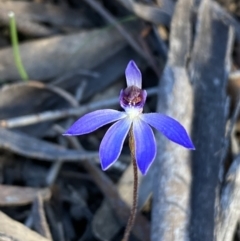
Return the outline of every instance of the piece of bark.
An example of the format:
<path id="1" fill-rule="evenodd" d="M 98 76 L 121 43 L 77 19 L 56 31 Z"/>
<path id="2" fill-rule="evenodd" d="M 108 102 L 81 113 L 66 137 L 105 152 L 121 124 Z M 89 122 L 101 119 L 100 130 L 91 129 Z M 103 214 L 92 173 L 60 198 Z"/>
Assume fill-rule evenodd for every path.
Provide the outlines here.
<path id="1" fill-rule="evenodd" d="M 0 241 L 51 241 L 43 237 L 37 233 L 29 229 L 21 223 L 18 222 L 12 219 L 6 215 L 4 213 L 0 212 Z"/>
<path id="2" fill-rule="evenodd" d="M 232 241 L 234 236 L 235 231 L 240 215 L 240 208 L 239 204 L 240 196 L 240 156 L 238 156 L 233 162 L 230 167 L 226 175 L 225 181 L 224 181 L 221 193 L 220 200 L 220 206 L 218 207 L 219 211 L 217 218 L 216 235 L 216 241 Z"/>
<path id="3" fill-rule="evenodd" d="M 230 54 L 233 38 L 231 29 L 220 20 L 215 18 L 211 5 L 211 1 L 203 0 L 200 5 L 197 23 L 197 30 L 189 70 L 190 75 L 194 85 L 194 107 L 195 113 L 193 123 L 193 139 L 196 149 L 192 154 L 192 177 L 193 175 L 191 198 L 191 210 L 190 237 L 191 241 L 214 240 L 214 217 L 216 214 L 215 206 L 217 201 L 216 196 L 219 180 L 220 168 L 223 160 L 223 146 L 225 139 L 225 133 L 227 113 L 227 102 L 226 89 L 227 77 L 230 66 Z"/>
<path id="4" fill-rule="evenodd" d="M 15 132 L 7 130 L 3 128 L 0 128 L 0 149 L 5 149 L 20 155 L 44 161 L 72 161 L 78 162 L 82 160 L 88 159 L 90 158 L 97 159 L 99 155 L 98 152 L 91 152 L 72 150 L 66 149 L 58 145 L 53 144 L 49 142 L 37 139 L 28 135 Z"/>
<path id="5" fill-rule="evenodd" d="M 190 151 L 167 140 L 163 135 L 157 134 L 158 151 L 155 163 L 148 174 L 152 175 L 153 189 L 152 227 L 151 238 L 152 241 L 188 241 L 189 209 L 189 201 L 191 182 L 191 174 L 189 162 L 190 160 Z M 157 111 L 170 116 L 179 121 L 186 129 L 189 134 L 191 129 L 193 98 L 192 93 L 192 89 L 187 72 L 186 67 L 187 58 L 189 54 L 191 37 L 191 20 L 192 0 L 179 0 L 176 5 L 175 11 L 172 20 L 170 38 L 170 51 L 168 55 L 168 61 L 159 84 L 159 97 Z"/>
<path id="6" fill-rule="evenodd" d="M 19 206 L 31 204 L 39 194 L 43 200 L 49 200 L 51 196 L 51 192 L 48 188 L 42 189 L 44 188 L 35 188 L 15 186 L 4 185 L 0 185 L 0 205 L 1 207 L 10 206 Z"/>
<path id="7" fill-rule="evenodd" d="M 37 80 L 44 80 L 56 77 L 69 71 L 78 69 L 80 65 L 82 69 L 90 69 L 94 68 L 107 59 L 112 56 L 126 45 L 126 42 L 116 29 L 112 28 L 96 30 L 86 31 L 77 34 L 73 34 L 65 36 L 60 36 L 33 41 L 21 44 L 19 46 L 22 61 L 30 79 Z M 0 82 L 7 80 L 15 80 L 19 79 L 19 74 L 17 70 L 13 56 L 12 48 L 7 48 L 0 50 Z"/>

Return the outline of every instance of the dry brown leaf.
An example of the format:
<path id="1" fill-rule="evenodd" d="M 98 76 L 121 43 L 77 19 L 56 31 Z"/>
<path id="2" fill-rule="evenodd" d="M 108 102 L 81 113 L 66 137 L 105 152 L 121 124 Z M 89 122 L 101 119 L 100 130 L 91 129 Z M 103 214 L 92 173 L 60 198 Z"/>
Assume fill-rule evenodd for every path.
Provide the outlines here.
<path id="1" fill-rule="evenodd" d="M 49 188 L 38 188 L 24 187 L 16 186 L 0 185 L 0 206 L 17 206 L 26 205 L 31 203 L 35 200 L 38 195 L 40 195 L 43 200 L 48 200 L 51 196 L 51 192 Z"/>

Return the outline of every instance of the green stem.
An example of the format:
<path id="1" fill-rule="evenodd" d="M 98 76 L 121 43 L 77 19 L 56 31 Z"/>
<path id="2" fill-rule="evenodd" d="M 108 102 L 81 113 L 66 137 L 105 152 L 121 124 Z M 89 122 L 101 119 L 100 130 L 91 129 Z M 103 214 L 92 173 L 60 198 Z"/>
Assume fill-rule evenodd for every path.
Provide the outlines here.
<path id="1" fill-rule="evenodd" d="M 11 12 L 9 13 L 10 23 L 10 34 L 13 51 L 14 58 L 16 66 L 18 70 L 19 74 L 23 81 L 24 79 L 25 81 L 29 79 L 27 74 L 22 63 L 20 55 L 18 40 L 17 31 L 16 25 L 15 16 L 13 12 Z"/>
<path id="2" fill-rule="evenodd" d="M 132 227 L 133 227 L 136 216 L 137 211 L 138 185 L 138 172 L 136 160 L 135 155 L 135 149 L 133 133 L 132 126 L 130 130 L 129 141 L 129 145 L 131 153 L 131 158 L 133 165 L 134 182 L 133 193 L 133 201 L 130 216 L 126 227 L 122 241 L 128 241 Z"/>

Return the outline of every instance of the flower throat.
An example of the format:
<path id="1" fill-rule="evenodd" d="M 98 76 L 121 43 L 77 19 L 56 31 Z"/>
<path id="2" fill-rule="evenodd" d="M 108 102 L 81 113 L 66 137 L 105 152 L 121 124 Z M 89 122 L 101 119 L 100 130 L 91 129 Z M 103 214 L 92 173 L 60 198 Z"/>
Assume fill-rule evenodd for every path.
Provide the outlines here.
<path id="1" fill-rule="evenodd" d="M 122 99 L 124 106 L 141 106 L 145 103 L 143 103 L 144 99 L 143 94 L 143 90 L 133 85 L 134 86 L 127 87 L 127 88 L 123 90 L 122 95 Z"/>

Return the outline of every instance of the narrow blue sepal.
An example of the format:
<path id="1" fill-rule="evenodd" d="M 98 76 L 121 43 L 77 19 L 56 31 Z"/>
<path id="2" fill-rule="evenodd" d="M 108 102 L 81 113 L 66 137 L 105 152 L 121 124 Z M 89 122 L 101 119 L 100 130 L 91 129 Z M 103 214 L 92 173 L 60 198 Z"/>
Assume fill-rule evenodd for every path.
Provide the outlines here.
<path id="1" fill-rule="evenodd" d="M 65 135 L 81 135 L 86 134 L 92 132 L 101 127 L 105 125 L 121 119 L 126 117 L 126 113 L 115 110 L 109 109 L 105 109 L 103 110 L 98 110 L 87 114 L 82 117 L 75 122 L 64 134 Z"/>
<path id="2" fill-rule="evenodd" d="M 151 113 L 147 114 L 142 114 L 141 119 L 148 123 L 150 125 L 155 128 L 170 140 L 188 149 L 190 149 L 194 150 L 195 148 L 190 138 L 185 129 L 179 122 L 172 118 L 168 116 L 162 114 L 156 113 Z"/>

